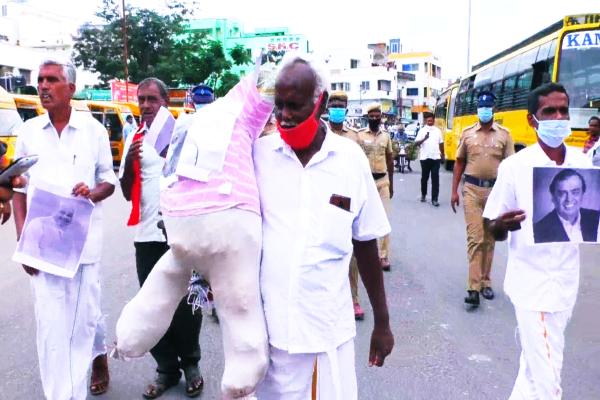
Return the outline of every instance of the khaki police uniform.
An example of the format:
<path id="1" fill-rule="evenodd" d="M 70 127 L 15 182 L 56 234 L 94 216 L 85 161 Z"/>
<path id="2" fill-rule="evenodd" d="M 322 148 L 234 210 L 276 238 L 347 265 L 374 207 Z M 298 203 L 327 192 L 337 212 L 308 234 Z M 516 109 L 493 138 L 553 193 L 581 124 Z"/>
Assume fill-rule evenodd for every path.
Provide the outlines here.
<path id="1" fill-rule="evenodd" d="M 467 246 L 469 265 L 468 290 L 479 291 L 485 287 L 491 287 L 490 275 L 495 243 L 492 235 L 484 229 L 482 216 L 486 202 L 496 178 L 498 167 L 501 161 L 514 153 L 514 145 L 510 132 L 499 124 L 493 123 L 489 132 L 482 131 L 481 124 L 477 123 L 465 129 L 462 133 L 456 157 L 465 160 L 466 164 L 463 191 L 463 201 L 467 235 Z"/>
<path id="2" fill-rule="evenodd" d="M 361 129 L 358 133 L 358 143 L 363 149 L 369 161 L 371 169 L 378 191 L 386 212 L 389 218 L 391 204 L 389 188 L 390 184 L 387 172 L 387 154 L 393 153 L 391 135 L 381 127 L 378 133 L 373 133 L 368 127 Z M 379 241 L 379 258 L 390 258 L 389 240 L 389 233 Z"/>
<path id="3" fill-rule="evenodd" d="M 359 273 L 356 259 L 353 254 L 350 263 L 350 267 L 349 280 L 350 284 L 353 303 L 359 303 L 358 287 L 358 283 Z M 341 136 L 352 140 L 357 143 L 359 139 L 357 131 L 349 127 L 343 126 L 341 130 L 335 130 L 330 123 L 329 125 L 330 129 L 335 133 Z"/>

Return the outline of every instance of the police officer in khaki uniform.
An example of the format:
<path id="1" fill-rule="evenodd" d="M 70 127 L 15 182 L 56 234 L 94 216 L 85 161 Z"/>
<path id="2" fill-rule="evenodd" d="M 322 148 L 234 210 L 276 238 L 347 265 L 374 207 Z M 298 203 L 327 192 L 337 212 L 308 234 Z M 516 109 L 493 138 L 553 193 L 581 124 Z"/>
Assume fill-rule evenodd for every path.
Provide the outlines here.
<path id="1" fill-rule="evenodd" d="M 386 212 L 389 217 L 390 209 L 390 200 L 393 196 L 393 172 L 394 168 L 393 157 L 392 141 L 388 132 L 381 128 L 382 117 L 381 106 L 379 103 L 373 103 L 367 107 L 368 127 L 358 131 L 359 143 L 365 152 L 369 161 L 373 176 Z M 389 271 L 391 267 L 390 263 L 389 234 L 380 240 L 379 253 L 382 267 L 384 271 Z"/>
<path id="2" fill-rule="evenodd" d="M 328 102 L 329 125 L 332 131 L 337 134 L 358 143 L 358 135 L 357 131 L 344 125 L 347 110 L 348 98 L 346 93 L 342 91 L 335 91 L 330 94 Z M 359 275 L 357 263 L 355 257 L 353 256 L 350 263 L 349 276 L 351 290 L 354 309 L 355 320 L 364 320 L 364 311 L 360 305 L 358 291 L 358 283 Z"/>
<path id="3" fill-rule="evenodd" d="M 467 234 L 467 246 L 469 262 L 468 294 L 464 302 L 476 308 L 480 303 L 479 294 L 490 301 L 495 296 L 491 286 L 490 275 L 495 242 L 491 234 L 484 229 L 482 216 L 485 205 L 496 179 L 498 167 L 501 161 L 514 153 L 514 144 L 509 131 L 493 121 L 493 110 L 495 97 L 492 92 L 484 91 L 479 94 L 478 101 L 478 114 L 479 122 L 467 128 L 462 132 L 454 167 L 451 200 L 451 205 L 454 212 L 459 204 L 458 188 L 461 178 L 464 172 L 463 200 Z"/>

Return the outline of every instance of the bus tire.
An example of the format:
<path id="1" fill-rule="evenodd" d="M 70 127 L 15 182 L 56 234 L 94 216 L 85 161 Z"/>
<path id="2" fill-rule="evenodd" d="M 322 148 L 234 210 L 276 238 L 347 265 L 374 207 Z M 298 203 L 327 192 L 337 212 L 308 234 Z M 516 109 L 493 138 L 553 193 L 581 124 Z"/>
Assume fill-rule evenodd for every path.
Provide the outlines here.
<path id="1" fill-rule="evenodd" d="M 453 170 L 454 162 L 453 160 L 448 160 L 446 159 L 444 163 L 444 167 L 446 171 L 451 171 Z"/>

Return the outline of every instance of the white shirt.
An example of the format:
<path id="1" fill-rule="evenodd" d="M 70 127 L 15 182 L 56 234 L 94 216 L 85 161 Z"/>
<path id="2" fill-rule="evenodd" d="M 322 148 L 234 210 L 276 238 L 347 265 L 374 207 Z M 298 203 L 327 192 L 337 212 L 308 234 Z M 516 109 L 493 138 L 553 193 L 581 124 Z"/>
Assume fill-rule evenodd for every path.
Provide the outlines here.
<path id="1" fill-rule="evenodd" d="M 567 220 L 563 218 L 557 213 L 559 219 L 570 241 L 574 243 L 580 243 L 584 242 L 581 229 L 581 214 L 578 215 L 576 221 L 572 224 Z"/>
<path id="2" fill-rule="evenodd" d="M 104 126 L 88 113 L 77 112 L 72 109 L 70 119 L 59 137 L 57 131 L 51 123 L 47 113 L 26 121 L 16 132 L 17 140 L 15 151 L 16 158 L 28 155 L 39 155 L 39 160 L 26 174 L 29 180 L 28 186 L 60 186 L 70 191 L 78 182 L 83 182 L 91 189 L 101 182 L 105 182 L 115 185 L 117 180 L 113 170 L 113 161 L 107 132 Z M 89 264 L 99 262 L 101 257 L 102 243 L 102 201 L 95 205 L 92 215 L 87 240 L 85 244 L 80 263 Z M 26 188 L 20 192 L 28 193 Z M 32 199 L 28 195 L 28 202 Z"/>
<path id="3" fill-rule="evenodd" d="M 165 242 L 166 238 L 162 232 L 156 225 L 161 219 L 159 215 L 160 207 L 160 179 L 162 175 L 162 169 L 165 161 L 156 151 L 153 146 L 149 145 L 144 141 L 142 147 L 141 170 L 141 177 L 142 181 L 141 194 L 140 221 L 135 227 L 136 231 L 134 239 L 135 242 Z M 132 143 L 135 132 L 132 132 L 125 141 L 123 155 L 119 170 L 119 178 L 122 178 L 124 173 L 126 155 Z"/>
<path id="4" fill-rule="evenodd" d="M 254 160 L 263 216 L 263 247 L 260 280 L 270 342 L 274 347 L 293 353 L 315 353 L 331 351 L 355 336 L 355 324 L 348 277 L 348 267 L 353 248 L 351 239 L 366 241 L 384 236 L 391 230 L 365 154 L 357 144 L 333 133 L 329 128 L 321 148 L 304 168 L 290 147 L 277 135 L 265 136 L 256 142 L 254 148 Z M 330 197 L 334 194 L 350 198 L 350 212 L 330 204 Z"/>
<path id="5" fill-rule="evenodd" d="M 505 291 L 515 306 L 532 311 L 554 312 L 568 310 L 575 305 L 579 282 L 579 248 L 577 244 L 567 243 L 553 243 L 549 245 L 531 245 L 529 238 L 533 237 L 533 203 L 532 199 L 533 167 L 556 166 L 554 162 L 549 159 L 537 143 L 507 158 L 500 165 L 496 182 L 486 204 L 483 217 L 491 220 L 508 211 L 519 209 L 525 210 L 526 219 L 521 223 L 521 229 L 509 233 L 509 246 L 508 261 L 504 286 Z M 567 147 L 563 166 L 577 167 L 591 167 L 590 159 L 580 151 Z"/>
<path id="6" fill-rule="evenodd" d="M 443 136 L 441 132 L 438 128 L 434 126 L 424 125 L 419 131 L 414 141 L 421 141 L 429 132 L 429 137 L 421 144 L 419 153 L 420 155 L 420 160 L 432 159 L 436 160 L 441 159 L 441 155 L 439 145 L 444 142 Z"/>

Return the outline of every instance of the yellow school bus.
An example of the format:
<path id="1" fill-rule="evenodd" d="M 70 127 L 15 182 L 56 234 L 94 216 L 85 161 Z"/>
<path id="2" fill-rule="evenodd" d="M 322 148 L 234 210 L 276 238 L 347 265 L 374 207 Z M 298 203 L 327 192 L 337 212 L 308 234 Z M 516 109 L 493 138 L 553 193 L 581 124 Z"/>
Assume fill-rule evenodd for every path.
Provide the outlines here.
<path id="1" fill-rule="evenodd" d="M 497 96 L 494 120 L 510 130 L 517 151 L 536 142 L 536 132 L 527 124 L 527 98 L 530 91 L 547 82 L 560 82 L 566 89 L 570 98 L 570 115 L 572 134 L 566 141 L 567 145 L 582 147 L 588 136 L 587 130 L 589 117 L 600 114 L 600 12 L 580 15 L 568 16 L 534 35 L 473 67 L 473 72 L 445 90 L 436 103 L 436 121 L 445 133 L 446 169 L 451 169 L 456 156 L 456 151 L 461 132 L 467 127 L 477 122 L 477 94 L 485 89 L 491 91 Z"/>
<path id="2" fill-rule="evenodd" d="M 94 117 L 105 126 L 108 132 L 113 160 L 113 166 L 119 166 L 123 153 L 124 142 L 123 133 L 123 129 L 127 115 L 134 115 L 128 106 L 106 101 L 87 101 L 85 102 Z"/>
<path id="3" fill-rule="evenodd" d="M 10 164 L 14 157 L 15 146 L 16 142 L 15 130 L 22 124 L 22 120 L 19 115 L 14 101 L 11 95 L 0 86 L 0 139 L 7 147 L 7 152 L 0 160 L 0 168 L 4 168 Z"/>

